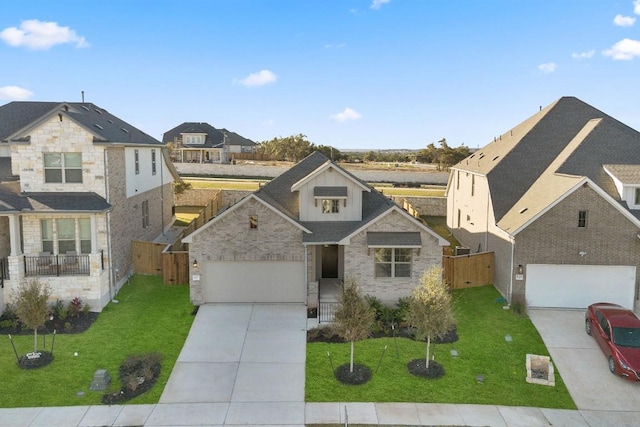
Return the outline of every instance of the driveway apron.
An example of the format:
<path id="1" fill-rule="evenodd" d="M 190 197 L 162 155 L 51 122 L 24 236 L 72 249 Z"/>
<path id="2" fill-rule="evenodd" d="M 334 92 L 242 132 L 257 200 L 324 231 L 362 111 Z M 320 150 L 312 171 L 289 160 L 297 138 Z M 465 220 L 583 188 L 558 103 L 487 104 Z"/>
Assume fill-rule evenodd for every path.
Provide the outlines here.
<path id="1" fill-rule="evenodd" d="M 167 425 L 202 415 L 206 424 L 230 425 L 275 424 L 304 425 L 305 402 L 304 398 L 306 344 L 306 309 L 304 305 L 292 304 L 208 304 L 200 307 L 185 343 L 159 402 L 147 424 Z"/>
<path id="2" fill-rule="evenodd" d="M 594 339 L 585 333 L 584 322 L 584 310 L 533 309 L 528 311 L 529 317 L 539 332 L 548 350 L 551 357 L 578 409 L 596 411 L 637 411 L 640 400 L 640 390 L 638 384 L 613 375 L 609 372 L 607 360 Z"/>

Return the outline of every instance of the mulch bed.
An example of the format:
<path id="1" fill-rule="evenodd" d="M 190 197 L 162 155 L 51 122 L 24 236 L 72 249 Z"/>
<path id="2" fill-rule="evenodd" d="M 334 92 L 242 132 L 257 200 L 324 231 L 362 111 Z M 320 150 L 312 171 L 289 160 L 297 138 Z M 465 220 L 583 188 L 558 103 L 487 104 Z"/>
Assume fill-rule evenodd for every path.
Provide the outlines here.
<path id="1" fill-rule="evenodd" d="M 80 312 L 78 316 L 70 316 L 64 319 L 55 318 L 52 320 L 47 320 L 44 327 L 38 329 L 38 334 L 52 334 L 55 329 L 56 334 L 73 334 L 85 332 L 97 319 L 100 313 L 96 312 L 87 312 L 89 313 Z M 33 334 L 33 330 L 21 327 L 19 323 L 15 326 L 7 327 L 0 327 L 0 335 L 26 335 Z"/>
<path id="2" fill-rule="evenodd" d="M 318 328 L 307 331 L 307 342 L 345 343 L 346 341 L 335 333 L 333 333 L 330 327 L 325 327 L 323 328 Z M 382 331 L 370 334 L 369 338 L 394 337 L 392 336 L 408 338 L 416 341 L 415 332 L 411 327 L 403 327 L 387 332 Z M 459 339 L 456 326 L 441 338 L 432 340 L 432 344 L 446 344 L 455 342 Z"/>
<path id="3" fill-rule="evenodd" d="M 39 351 L 41 357 L 37 358 L 30 359 L 25 355 L 21 357 L 18 363 L 19 367 L 23 369 L 35 369 L 46 366 L 53 361 L 53 354 L 49 352 L 45 351 Z"/>
<path id="4" fill-rule="evenodd" d="M 343 384 L 356 385 L 360 385 L 365 383 L 370 380 L 371 376 L 371 370 L 367 366 L 359 364 L 354 363 L 353 372 L 350 371 L 350 364 L 348 363 L 340 366 L 336 369 L 335 374 L 336 378 Z"/>
<path id="5" fill-rule="evenodd" d="M 150 354 L 141 356 L 130 356 L 121 366 L 119 370 L 119 375 L 120 381 L 123 385 L 122 389 L 117 392 L 104 394 L 102 398 L 102 403 L 109 405 L 123 403 L 146 392 L 153 387 L 159 377 L 161 369 L 160 356 Z"/>
<path id="6" fill-rule="evenodd" d="M 426 365 L 426 361 L 424 357 L 420 359 L 415 359 L 408 362 L 407 367 L 409 371 L 412 375 L 430 379 L 436 379 L 444 376 L 445 372 L 443 367 L 438 362 L 431 360 L 427 369 Z"/>

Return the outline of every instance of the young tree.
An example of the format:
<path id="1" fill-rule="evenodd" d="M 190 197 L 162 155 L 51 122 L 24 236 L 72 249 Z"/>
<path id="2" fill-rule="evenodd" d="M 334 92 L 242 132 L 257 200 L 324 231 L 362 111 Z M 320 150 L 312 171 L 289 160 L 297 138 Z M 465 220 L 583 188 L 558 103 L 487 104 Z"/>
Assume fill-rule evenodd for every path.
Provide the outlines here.
<path id="1" fill-rule="evenodd" d="M 442 269 L 437 266 L 433 266 L 426 270 L 420 280 L 420 284 L 414 289 L 407 314 L 407 320 L 417 330 L 417 338 L 422 339 L 426 339 L 426 368 L 429 369 L 429 358 L 430 344 L 432 339 L 442 337 L 453 326 L 455 321 L 451 301 L 451 296 L 447 288 L 446 282 L 442 277 Z"/>
<path id="2" fill-rule="evenodd" d="M 29 328 L 34 330 L 34 353 L 37 353 L 37 329 L 45 324 L 46 318 L 48 314 L 48 309 L 47 302 L 51 294 L 51 290 L 47 284 L 40 283 L 36 278 L 20 285 L 18 288 L 14 303 L 15 303 L 15 310 L 19 320 Z"/>
<path id="3" fill-rule="evenodd" d="M 335 330 L 337 334 L 347 341 L 351 342 L 350 369 L 351 374 L 354 368 L 354 342 L 360 340 L 367 338 L 375 319 L 375 312 L 361 293 L 356 278 L 350 277 L 345 280 L 342 292 L 339 297 L 339 305 L 334 314 Z"/>

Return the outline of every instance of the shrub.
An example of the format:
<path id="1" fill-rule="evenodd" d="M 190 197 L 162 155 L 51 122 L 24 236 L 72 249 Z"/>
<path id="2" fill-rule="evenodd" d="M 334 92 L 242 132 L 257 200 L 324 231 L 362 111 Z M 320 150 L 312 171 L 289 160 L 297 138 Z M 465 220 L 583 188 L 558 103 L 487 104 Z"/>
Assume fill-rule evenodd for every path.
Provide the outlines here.
<path id="1" fill-rule="evenodd" d="M 70 301 L 68 307 L 69 315 L 73 317 L 79 317 L 79 315 L 82 309 L 82 301 L 80 298 L 76 297 Z"/>
<path id="2" fill-rule="evenodd" d="M 87 314 L 91 311 L 91 307 L 90 304 L 86 303 L 83 306 L 82 311 L 84 315 L 89 315 Z"/>
<path id="3" fill-rule="evenodd" d="M 69 313 L 64 302 L 62 300 L 58 299 L 55 303 L 53 303 L 51 308 L 51 312 L 53 316 L 59 319 L 65 319 L 67 318 Z"/>
<path id="4" fill-rule="evenodd" d="M 119 392 L 103 395 L 102 402 L 108 404 L 120 403 L 131 399 L 149 390 L 155 383 L 160 373 L 161 365 L 161 355 L 158 353 L 150 353 L 142 355 L 129 355 L 122 364 L 119 370 L 119 377 L 122 388 Z"/>

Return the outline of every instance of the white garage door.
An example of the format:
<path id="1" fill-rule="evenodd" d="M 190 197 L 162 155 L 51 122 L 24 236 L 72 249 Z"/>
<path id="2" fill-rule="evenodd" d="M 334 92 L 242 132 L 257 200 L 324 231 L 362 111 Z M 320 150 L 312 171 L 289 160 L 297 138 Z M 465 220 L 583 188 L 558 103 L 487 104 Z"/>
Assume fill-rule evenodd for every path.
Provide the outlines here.
<path id="1" fill-rule="evenodd" d="M 306 299 L 306 290 L 304 276 L 304 263 L 299 261 L 267 261 L 241 262 L 205 262 L 205 302 L 280 303 L 304 303 Z"/>
<path id="2" fill-rule="evenodd" d="M 596 302 L 609 302 L 616 303 L 633 310 L 634 300 L 636 270 L 635 266 L 615 266 L 571 265 L 533 264 L 526 267 L 526 297 L 527 305 L 534 307 L 585 308 L 589 305 Z"/>

